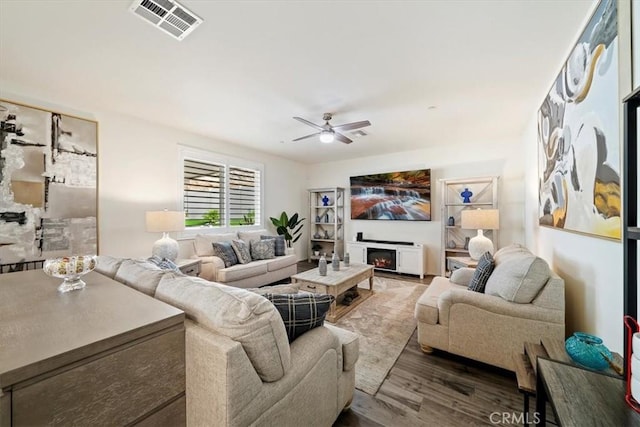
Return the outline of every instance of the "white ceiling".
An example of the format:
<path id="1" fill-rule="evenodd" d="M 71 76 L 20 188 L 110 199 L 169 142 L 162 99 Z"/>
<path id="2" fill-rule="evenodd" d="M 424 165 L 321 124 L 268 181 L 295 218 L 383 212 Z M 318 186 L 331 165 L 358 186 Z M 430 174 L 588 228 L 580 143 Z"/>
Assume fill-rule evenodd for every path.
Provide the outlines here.
<path id="1" fill-rule="evenodd" d="M 128 114 L 300 161 L 311 163 L 460 143 L 517 140 L 551 84 L 594 3 L 589 1 L 187 1 L 181 2 L 205 21 L 181 43 L 129 13 L 130 1 L 0 1 L 0 89 L 0 95 L 18 85 L 46 95 L 50 102 L 60 98 L 72 109 L 79 105 Z M 322 144 L 315 138 L 292 144 L 291 139 L 313 133 L 313 129 L 291 119 L 296 115 L 321 125 L 323 112 L 334 112 L 333 124 L 370 119 L 372 126 L 363 129 L 369 134 L 350 144 Z"/>

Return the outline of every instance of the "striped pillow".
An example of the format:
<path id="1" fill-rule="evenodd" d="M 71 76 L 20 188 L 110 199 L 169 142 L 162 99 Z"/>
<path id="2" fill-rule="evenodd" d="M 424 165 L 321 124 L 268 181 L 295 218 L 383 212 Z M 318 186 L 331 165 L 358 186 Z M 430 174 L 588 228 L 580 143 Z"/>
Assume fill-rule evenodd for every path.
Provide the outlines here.
<path id="1" fill-rule="evenodd" d="M 329 310 L 332 303 L 335 299 L 332 295 L 305 293 L 300 293 L 296 294 L 266 294 L 263 296 L 273 303 L 283 319 L 289 342 L 293 342 L 297 337 L 314 328 L 323 325 L 326 315 Z"/>
<path id="2" fill-rule="evenodd" d="M 475 272 L 468 286 L 469 290 L 477 292 L 484 293 L 486 284 L 490 276 L 493 271 L 495 264 L 492 254 L 490 252 L 486 252 L 479 258 L 477 266 Z"/>

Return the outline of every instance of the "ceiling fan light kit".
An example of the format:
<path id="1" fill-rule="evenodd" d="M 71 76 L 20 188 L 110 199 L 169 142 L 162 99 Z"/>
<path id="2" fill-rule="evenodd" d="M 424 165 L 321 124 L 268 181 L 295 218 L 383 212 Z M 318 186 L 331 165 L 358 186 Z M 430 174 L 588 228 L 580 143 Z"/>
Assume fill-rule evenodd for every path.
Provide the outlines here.
<path id="1" fill-rule="evenodd" d="M 346 144 L 351 144 L 352 140 L 339 132 L 342 131 L 353 130 L 372 125 L 368 120 L 333 126 L 328 122 L 332 119 L 332 113 L 326 113 L 322 116 L 325 121 L 325 125 L 318 125 L 302 118 L 298 117 L 293 117 L 294 119 L 299 121 L 318 130 L 318 132 L 294 139 L 293 142 L 317 136 L 319 136 L 320 141 L 324 143 L 332 143 L 335 139 Z"/>
<path id="2" fill-rule="evenodd" d="M 320 132 L 320 134 L 319 138 L 321 142 L 326 143 L 330 143 L 334 142 L 335 138 L 335 135 L 333 131 L 324 130 Z"/>

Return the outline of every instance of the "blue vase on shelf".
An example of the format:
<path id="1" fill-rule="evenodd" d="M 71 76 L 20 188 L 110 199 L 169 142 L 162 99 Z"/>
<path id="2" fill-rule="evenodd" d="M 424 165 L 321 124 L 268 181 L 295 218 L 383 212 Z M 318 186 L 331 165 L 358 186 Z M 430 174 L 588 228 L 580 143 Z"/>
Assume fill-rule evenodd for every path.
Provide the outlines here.
<path id="1" fill-rule="evenodd" d="M 465 188 L 463 192 L 460 193 L 461 197 L 463 197 L 463 203 L 471 203 L 470 199 L 473 195 L 473 191 L 472 193 L 468 188 Z"/>
<path id="2" fill-rule="evenodd" d="M 575 332 L 572 336 L 567 339 L 565 343 L 565 348 L 570 357 L 578 364 L 584 367 L 595 370 L 603 370 L 610 366 L 607 360 L 612 360 L 612 355 L 609 349 L 603 343 L 602 339 L 596 336 L 582 332 Z"/>
<path id="3" fill-rule="evenodd" d="M 328 206 L 330 200 L 328 196 L 324 195 L 321 200 L 322 200 L 323 204 L 323 206 Z"/>

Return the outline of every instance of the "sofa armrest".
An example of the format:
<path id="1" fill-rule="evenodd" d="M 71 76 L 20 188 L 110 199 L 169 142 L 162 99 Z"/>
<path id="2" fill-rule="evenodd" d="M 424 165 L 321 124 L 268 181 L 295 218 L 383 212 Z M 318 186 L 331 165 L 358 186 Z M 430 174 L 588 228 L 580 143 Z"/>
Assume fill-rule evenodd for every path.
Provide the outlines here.
<path id="1" fill-rule="evenodd" d="M 213 419 L 223 425 L 230 425 L 232 420 L 239 416 L 240 412 L 256 398 L 262 389 L 262 382 L 239 342 L 234 341 L 229 338 L 204 328 L 187 319 L 186 324 L 185 344 L 186 350 L 186 376 L 187 416 L 190 425 L 210 425 Z"/>
<path id="2" fill-rule="evenodd" d="M 359 356 L 359 335 L 350 331 L 333 326 L 325 322 L 324 327 L 328 329 L 337 336 L 342 346 L 343 362 L 342 371 L 349 371 L 354 368 Z"/>
<path id="3" fill-rule="evenodd" d="M 564 312 L 560 310 L 549 309 L 531 304 L 522 304 L 507 301 L 499 297 L 473 291 L 458 289 L 451 289 L 442 293 L 438 299 L 439 323 L 446 326 L 450 325 L 450 314 L 452 307 L 456 304 L 467 304 L 489 312 L 501 315 L 545 322 L 550 323 L 564 324 Z"/>
<path id="4" fill-rule="evenodd" d="M 224 262 L 221 258 L 214 256 L 198 256 L 197 258 L 201 260 L 201 271 L 199 277 L 211 281 L 217 281 L 218 277 L 218 270 L 225 268 Z"/>

